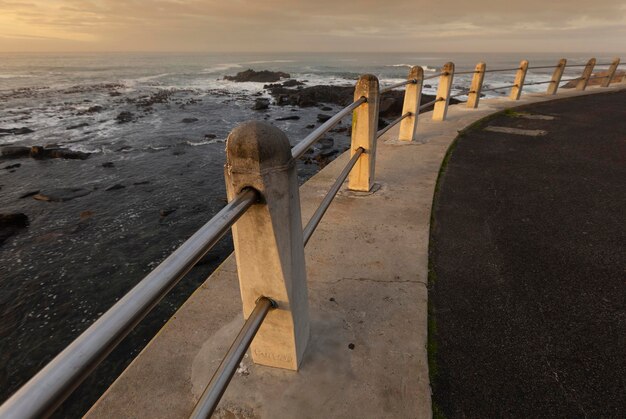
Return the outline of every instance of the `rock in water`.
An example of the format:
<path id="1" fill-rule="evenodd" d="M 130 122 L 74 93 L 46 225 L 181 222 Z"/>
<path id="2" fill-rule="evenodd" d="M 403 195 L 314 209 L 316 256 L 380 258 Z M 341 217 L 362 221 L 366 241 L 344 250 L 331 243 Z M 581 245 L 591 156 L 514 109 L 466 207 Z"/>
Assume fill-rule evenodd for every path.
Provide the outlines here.
<path id="1" fill-rule="evenodd" d="M 298 120 L 300 119 L 300 116 L 294 115 L 291 116 L 281 117 L 274 119 L 277 121 Z"/>
<path id="2" fill-rule="evenodd" d="M 322 123 L 327 121 L 333 117 L 330 115 L 322 114 L 318 114 L 317 116 L 317 120 Z"/>
<path id="3" fill-rule="evenodd" d="M 117 190 L 125 188 L 125 186 L 121 184 L 115 184 L 105 189 L 105 191 L 110 191 Z"/>
<path id="4" fill-rule="evenodd" d="M 119 125 L 120 124 L 130 122 L 134 120 L 134 116 L 131 112 L 127 111 L 123 111 L 115 118 Z"/>
<path id="5" fill-rule="evenodd" d="M 269 99 L 263 98 L 258 98 L 257 100 L 256 98 L 254 105 L 252 106 L 252 110 L 264 110 L 269 108 L 270 103 Z"/>
<path id="6" fill-rule="evenodd" d="M 80 188 L 61 188 L 59 189 L 45 190 L 33 196 L 34 199 L 42 201 L 55 202 L 63 202 L 87 195 L 92 192 L 86 189 Z"/>
<path id="7" fill-rule="evenodd" d="M 28 226 L 29 222 L 28 218 L 25 214 L 21 213 L 0 214 L 0 246 L 7 239 L 11 236 L 18 232 L 18 230 L 22 229 Z"/>
<path id="8" fill-rule="evenodd" d="M 14 135 L 20 135 L 32 133 L 35 131 L 27 127 L 21 127 L 19 128 L 10 128 L 8 129 L 4 128 L 0 128 L 0 136 L 13 134 Z"/>
<path id="9" fill-rule="evenodd" d="M 4 157 L 15 158 L 26 157 L 30 155 L 30 148 L 21 146 L 7 146 L 0 149 L 0 155 Z"/>
<path id="10" fill-rule="evenodd" d="M 186 118 L 182 119 L 181 123 L 193 123 L 198 121 L 199 120 L 198 118 L 190 117 L 191 118 Z"/>
<path id="11" fill-rule="evenodd" d="M 256 71 L 252 69 L 250 69 L 238 73 L 234 76 L 224 76 L 225 81 L 226 80 L 238 82 L 257 82 L 270 83 L 278 81 L 282 78 L 290 78 L 289 74 L 282 72 L 274 72 L 266 70 Z"/>

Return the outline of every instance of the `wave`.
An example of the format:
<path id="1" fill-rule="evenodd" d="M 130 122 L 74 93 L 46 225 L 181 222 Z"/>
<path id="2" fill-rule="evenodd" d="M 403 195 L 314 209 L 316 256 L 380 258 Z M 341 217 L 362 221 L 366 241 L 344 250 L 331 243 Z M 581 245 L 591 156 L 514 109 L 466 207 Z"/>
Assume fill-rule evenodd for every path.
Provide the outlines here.
<path id="1" fill-rule="evenodd" d="M 259 61 L 251 61 L 244 63 L 247 64 L 255 64 L 274 63 L 291 63 L 296 61 L 294 60 L 261 60 Z"/>
<path id="2" fill-rule="evenodd" d="M 409 64 L 394 64 L 390 65 L 386 65 L 386 67 L 403 67 L 410 68 L 414 66 L 415 65 Z M 436 72 L 437 70 L 437 68 L 430 67 L 426 65 L 422 67 L 425 72 Z"/>
<path id="3" fill-rule="evenodd" d="M 225 63 L 221 64 L 218 64 L 212 67 L 208 67 L 201 70 L 200 73 L 203 74 L 219 73 L 234 68 L 242 68 L 242 65 L 235 63 Z"/>
<path id="4" fill-rule="evenodd" d="M 205 145 L 221 143 L 225 143 L 226 139 L 220 138 L 214 138 L 216 139 L 212 139 L 197 141 L 185 141 L 184 145 L 185 144 L 193 147 Z"/>
<path id="5" fill-rule="evenodd" d="M 32 78 L 37 76 L 32 75 L 28 75 L 12 74 L 0 74 L 0 79 L 22 78 Z"/>

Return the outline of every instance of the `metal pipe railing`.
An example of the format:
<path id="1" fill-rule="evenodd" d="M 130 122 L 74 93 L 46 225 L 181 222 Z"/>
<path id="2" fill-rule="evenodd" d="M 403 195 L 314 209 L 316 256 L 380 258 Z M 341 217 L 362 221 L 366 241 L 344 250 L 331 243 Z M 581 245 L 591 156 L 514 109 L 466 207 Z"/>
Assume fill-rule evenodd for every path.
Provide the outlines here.
<path id="1" fill-rule="evenodd" d="M 482 89 L 482 92 L 493 91 L 497 90 L 510 88 L 517 87 L 517 85 L 515 84 L 511 85 L 503 86 L 499 87 L 495 87 L 487 89 Z"/>
<path id="2" fill-rule="evenodd" d="M 516 67 L 518 68 L 499 69 L 489 69 L 485 70 L 485 73 L 497 72 L 514 71 L 520 70 L 520 67 Z"/>
<path id="3" fill-rule="evenodd" d="M 315 212 L 303 230 L 304 245 L 306 246 L 317 226 L 326 212 L 332 201 L 341 187 L 341 186 L 358 160 L 358 158 L 365 152 L 364 148 L 359 147 L 354 154 L 336 180 L 327 194 L 324 198 Z"/>
<path id="4" fill-rule="evenodd" d="M 197 403 L 190 417 L 194 419 L 205 419 L 210 417 L 216 408 L 239 365 L 245 353 L 248 349 L 257 332 L 270 310 L 277 308 L 279 306 L 274 301 L 266 297 L 260 297 L 254 309 L 248 318 L 223 359 Z"/>
<path id="5" fill-rule="evenodd" d="M 48 417 L 86 377 L 183 277 L 218 241 L 247 209 L 257 201 L 258 193 L 252 189 L 245 189 L 132 289 L 22 387 L 0 407 L 0 417 L 15 419 Z"/>
<path id="6" fill-rule="evenodd" d="M 434 74 L 423 78 L 423 80 L 427 80 L 436 78 L 440 77 L 443 73 L 439 72 L 441 73 Z"/>
<path id="7" fill-rule="evenodd" d="M 413 80 L 407 80 L 390 85 L 380 89 L 379 93 L 381 94 L 386 93 L 396 88 L 405 86 L 409 84 L 416 84 L 418 80 L 414 79 L 411 79 Z"/>
<path id="8" fill-rule="evenodd" d="M 341 119 L 348 115 L 355 109 L 368 100 L 364 97 L 360 98 L 340 111 L 331 118 L 316 129 L 292 148 L 292 156 L 296 159 L 300 157 L 316 142 L 327 132 L 340 122 Z"/>
<path id="9" fill-rule="evenodd" d="M 559 65 L 549 65 L 545 66 L 530 66 L 526 69 L 551 69 L 556 67 Z"/>
<path id="10" fill-rule="evenodd" d="M 420 105 L 419 110 L 420 111 L 421 111 L 429 106 L 433 105 L 437 102 L 440 101 L 440 98 L 438 98 L 424 104 Z"/>
<path id="11" fill-rule="evenodd" d="M 409 112 L 406 112 L 406 113 L 400 116 L 387 125 L 386 127 L 378 131 L 376 135 L 376 138 L 380 138 L 380 137 L 394 126 L 400 122 L 404 119 L 408 117 L 413 113 Z"/>

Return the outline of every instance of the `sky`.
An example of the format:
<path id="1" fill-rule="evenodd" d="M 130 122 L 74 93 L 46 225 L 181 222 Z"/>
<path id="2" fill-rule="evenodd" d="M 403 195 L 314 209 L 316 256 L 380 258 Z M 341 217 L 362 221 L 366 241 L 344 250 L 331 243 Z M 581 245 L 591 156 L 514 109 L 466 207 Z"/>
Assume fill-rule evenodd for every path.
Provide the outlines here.
<path id="1" fill-rule="evenodd" d="M 626 0 L 604 0 L 600 2 L 583 0 L 428 0 L 139 0 L 0 0 L 0 52 L 96 52 L 100 51 L 193 52 L 336 52 L 389 52 L 576 52 L 621 53 L 626 51 Z"/>

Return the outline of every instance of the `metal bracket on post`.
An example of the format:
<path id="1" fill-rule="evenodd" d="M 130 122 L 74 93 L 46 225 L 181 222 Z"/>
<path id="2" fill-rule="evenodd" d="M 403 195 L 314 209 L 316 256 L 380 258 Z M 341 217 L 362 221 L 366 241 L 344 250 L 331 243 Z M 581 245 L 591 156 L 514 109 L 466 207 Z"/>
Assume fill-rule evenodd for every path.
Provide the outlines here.
<path id="1" fill-rule="evenodd" d="M 596 59 L 595 58 L 591 58 L 586 65 L 581 76 L 581 77 L 576 86 L 576 90 L 583 91 L 586 89 L 587 85 L 592 73 L 596 63 Z"/>
<path id="2" fill-rule="evenodd" d="M 238 274 L 245 318 L 252 313 L 260 296 L 271 296 L 278 304 L 278 308 L 269 312 L 251 345 L 251 352 L 254 363 L 297 371 L 309 339 L 308 298 L 298 181 L 295 164 L 288 139 L 284 133 L 274 126 L 261 122 L 247 122 L 235 128 L 227 138 L 225 175 L 229 200 L 233 199 L 243 188 L 253 188 L 259 192 L 262 200 L 248 209 L 232 228 Z"/>
<path id="3" fill-rule="evenodd" d="M 478 106 L 479 102 L 485 74 L 486 66 L 485 62 L 479 62 L 476 66 L 474 76 L 473 76 L 469 93 L 468 92 L 467 108 L 476 109 Z"/>
<path id="4" fill-rule="evenodd" d="M 413 80 L 415 81 L 406 85 L 403 106 L 402 115 L 409 113 L 410 115 L 403 119 L 400 124 L 399 137 L 399 141 L 415 141 L 417 138 L 417 124 L 423 84 L 423 69 L 419 66 L 412 66 L 408 75 L 408 80 Z"/>
<path id="5" fill-rule="evenodd" d="M 564 71 L 566 67 L 567 61 L 565 58 L 561 58 L 554 71 L 550 82 L 548 85 L 547 91 L 546 93 L 550 95 L 554 95 L 557 93 Z"/>
<path id="6" fill-rule="evenodd" d="M 350 173 L 349 178 L 349 190 L 369 192 L 374 184 L 376 148 L 376 140 L 378 127 L 379 91 L 379 82 L 376 76 L 369 74 L 365 74 L 360 77 L 355 86 L 354 99 L 355 101 L 364 96 L 368 101 L 354 110 L 352 120 L 351 147 L 351 157 L 362 147 L 365 150 L 359 158 L 356 164 Z"/>
<path id="7" fill-rule="evenodd" d="M 606 77 L 603 81 L 602 83 L 602 87 L 609 87 L 610 84 L 620 63 L 620 58 L 616 56 L 613 60 Z"/>
<path id="8" fill-rule="evenodd" d="M 511 100 L 519 100 L 523 89 L 525 78 L 529 64 L 527 60 L 522 60 L 516 74 L 514 85 L 512 88 L 509 96 Z"/>
<path id="9" fill-rule="evenodd" d="M 436 121 L 444 121 L 446 116 L 449 104 L 451 89 L 454 75 L 455 67 L 454 63 L 448 62 L 443 66 L 441 74 L 434 106 L 432 119 Z"/>

